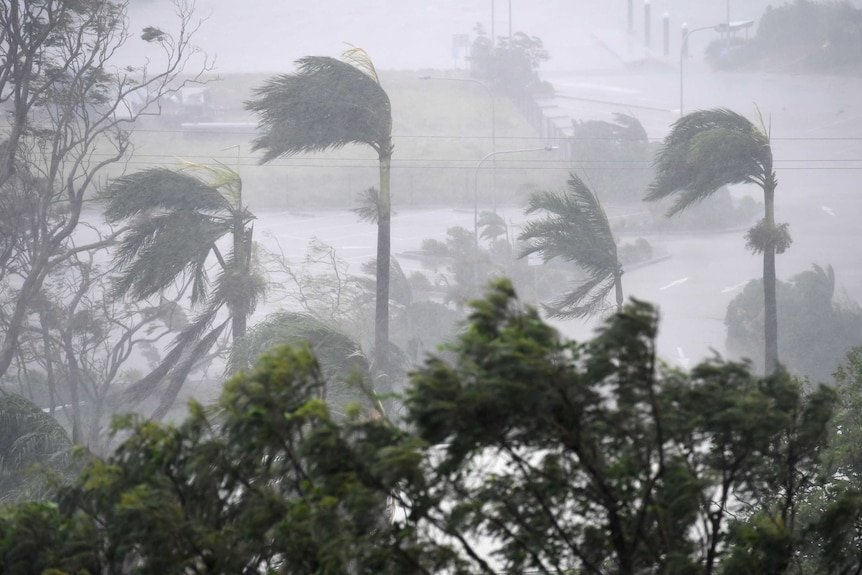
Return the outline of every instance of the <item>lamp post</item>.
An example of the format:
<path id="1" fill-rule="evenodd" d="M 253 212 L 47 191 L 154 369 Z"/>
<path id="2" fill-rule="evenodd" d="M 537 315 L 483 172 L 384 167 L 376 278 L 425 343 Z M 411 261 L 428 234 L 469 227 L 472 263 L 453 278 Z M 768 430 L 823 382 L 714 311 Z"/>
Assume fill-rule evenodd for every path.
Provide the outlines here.
<path id="1" fill-rule="evenodd" d="M 487 154 L 478 161 L 474 171 L 474 191 L 473 195 L 474 205 L 474 245 L 478 247 L 478 176 L 480 168 L 485 161 L 496 156 L 506 154 L 526 153 L 530 152 L 543 151 L 549 152 L 558 149 L 557 146 L 547 146 L 539 148 L 530 148 L 510 150 L 504 150 L 492 152 Z"/>
<path id="2" fill-rule="evenodd" d="M 495 30 L 495 0 L 491 0 L 491 44 L 492 48 L 496 45 Z M 512 36 L 512 5 L 511 0 L 508 0 L 508 38 L 511 43 Z"/>
<path id="3" fill-rule="evenodd" d="M 480 86 L 486 92 L 489 99 L 490 120 L 491 128 L 490 132 L 491 138 L 491 152 L 496 152 L 496 122 L 495 99 L 492 89 L 488 84 L 479 80 L 471 78 L 457 78 L 429 76 L 420 76 L 421 80 L 437 80 L 472 83 Z M 493 174 L 494 190 L 496 190 L 496 163 Z"/>
<path id="4" fill-rule="evenodd" d="M 706 30 L 717 30 L 720 26 L 709 26 L 697 28 L 689 31 L 687 24 L 683 22 L 682 27 L 682 40 L 680 48 L 680 87 L 679 91 L 680 99 L 680 117 L 682 117 L 684 113 L 684 62 L 688 55 L 688 47 L 689 37 L 694 33 Z"/>

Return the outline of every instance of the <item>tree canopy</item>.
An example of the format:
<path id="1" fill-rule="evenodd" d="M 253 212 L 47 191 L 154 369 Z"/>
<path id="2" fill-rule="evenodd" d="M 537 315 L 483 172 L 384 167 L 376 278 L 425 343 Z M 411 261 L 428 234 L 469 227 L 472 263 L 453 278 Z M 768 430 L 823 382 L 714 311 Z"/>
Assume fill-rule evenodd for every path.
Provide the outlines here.
<path id="1" fill-rule="evenodd" d="M 823 473 L 822 460 L 837 395 L 824 386 L 806 392 L 782 371 L 766 378 L 755 377 L 747 365 L 714 359 L 686 373 L 664 367 L 654 355 L 659 316 L 651 305 L 634 300 L 585 343 L 568 341 L 517 300 L 509 282 L 501 281 L 474 307 L 467 326 L 445 356 L 433 356 L 413 375 L 403 420 L 395 423 L 355 407 L 336 420 L 322 397 L 325 381 L 309 349 L 278 348 L 227 384 L 218 405 L 208 410 L 192 402 L 188 419 L 175 427 L 129 417 L 118 423 L 126 437 L 112 456 L 89 463 L 73 485 L 60 491 L 55 504 L 21 505 L 0 513 L 0 569 L 151 573 L 494 573 L 498 572 L 669 573 L 783 573 L 799 563 L 820 566 L 852 564 L 857 542 L 830 532 L 825 522 L 856 516 L 859 497 Z"/>

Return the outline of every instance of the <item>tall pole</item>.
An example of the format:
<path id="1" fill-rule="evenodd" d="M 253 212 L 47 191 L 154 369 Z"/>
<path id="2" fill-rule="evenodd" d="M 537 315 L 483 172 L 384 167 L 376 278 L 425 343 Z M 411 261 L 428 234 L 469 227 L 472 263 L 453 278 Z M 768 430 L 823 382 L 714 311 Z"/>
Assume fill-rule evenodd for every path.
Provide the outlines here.
<path id="1" fill-rule="evenodd" d="M 627 28 L 628 34 L 632 35 L 634 32 L 634 11 L 633 0 L 627 0 Z"/>
<path id="2" fill-rule="evenodd" d="M 546 146 L 541 148 L 531 148 L 495 151 L 487 154 L 480 159 L 475 168 L 474 173 L 473 203 L 474 235 L 474 245 L 478 247 L 478 175 L 481 167 L 484 162 L 489 159 L 494 158 L 499 155 L 544 151 L 549 152 L 558 149 L 557 146 Z"/>
<path id="3" fill-rule="evenodd" d="M 644 0 L 644 42 L 646 47 L 649 48 L 651 43 L 651 9 L 650 0 Z"/>
<path id="4" fill-rule="evenodd" d="M 689 40 L 690 36 L 697 32 L 707 30 L 720 30 L 722 26 L 708 26 L 689 30 L 687 24 L 683 22 L 682 27 L 682 38 L 680 50 L 680 62 L 679 67 L 680 85 L 679 89 L 680 105 L 680 118 L 684 113 L 684 61 L 688 58 Z"/>
<path id="5" fill-rule="evenodd" d="M 726 46 L 729 50 L 730 44 L 730 34 L 731 30 L 730 23 L 731 25 L 730 6 L 730 0 L 726 0 L 726 25 L 727 23 L 726 32 Z"/>
<path id="6" fill-rule="evenodd" d="M 670 54 L 670 16 L 668 12 L 664 12 L 663 17 L 663 55 L 667 58 Z"/>
<path id="7" fill-rule="evenodd" d="M 490 27 L 491 39 L 491 46 L 492 52 L 496 46 L 495 23 L 495 0 L 491 0 L 491 23 Z"/>
<path id="8" fill-rule="evenodd" d="M 681 118 L 684 114 L 684 62 L 687 57 L 689 32 L 687 24 L 683 22 L 682 27 L 682 34 L 680 52 L 679 74 L 680 78 L 679 95 L 679 114 Z"/>
<path id="9" fill-rule="evenodd" d="M 491 153 L 496 152 L 496 110 L 494 93 L 489 85 L 479 80 L 471 78 L 454 78 L 426 76 L 421 76 L 420 79 L 425 80 L 439 80 L 459 82 L 466 82 L 478 85 L 485 91 L 489 99 L 490 121 Z M 493 189 L 496 194 L 496 163 L 495 161 L 493 173 Z"/>

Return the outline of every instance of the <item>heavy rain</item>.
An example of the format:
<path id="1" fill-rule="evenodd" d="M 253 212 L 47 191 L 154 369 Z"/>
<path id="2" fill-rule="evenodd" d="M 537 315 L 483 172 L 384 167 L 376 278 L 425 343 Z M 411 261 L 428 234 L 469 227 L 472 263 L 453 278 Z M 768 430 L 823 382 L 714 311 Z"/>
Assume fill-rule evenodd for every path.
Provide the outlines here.
<path id="1" fill-rule="evenodd" d="M 862 266 L 857 215 L 862 214 L 862 0 L 325 0 L 319 3 L 213 0 L 4 0 L 0 11 L 0 573 L 850 573 L 862 570 Z"/>

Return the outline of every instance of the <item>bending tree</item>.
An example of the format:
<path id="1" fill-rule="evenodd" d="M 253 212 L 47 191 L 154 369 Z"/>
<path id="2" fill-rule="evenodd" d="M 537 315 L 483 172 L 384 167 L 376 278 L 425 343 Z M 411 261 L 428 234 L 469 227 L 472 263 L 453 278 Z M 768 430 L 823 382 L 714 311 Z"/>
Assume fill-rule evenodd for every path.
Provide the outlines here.
<path id="1" fill-rule="evenodd" d="M 126 12 L 129 2 L 114 0 L 5 0 L 0 3 L 0 107 L 3 111 L 3 126 L 0 130 L 0 333 L 0 376 L 7 373 L 19 351 L 19 339 L 27 333 L 31 305 L 40 298 L 45 280 L 77 254 L 108 246 L 111 237 L 88 244 L 75 243 L 86 200 L 93 195 L 110 167 L 129 158 L 132 130 L 139 117 L 156 112 L 159 99 L 177 90 L 182 84 L 200 80 L 200 74 L 182 70 L 199 56 L 190 40 L 197 28 L 190 1 L 173 0 L 177 21 L 171 23 L 172 35 L 147 26 L 138 40 L 131 32 Z M 112 58 L 127 49 L 129 54 L 141 49 L 141 43 L 149 43 L 153 49 L 142 65 L 121 66 Z M 205 60 L 201 72 L 209 67 Z"/>
<path id="2" fill-rule="evenodd" d="M 752 183 L 760 186 L 764 195 L 765 217 L 747 233 L 747 246 L 755 253 L 763 253 L 763 277 L 765 320 L 765 368 L 767 373 L 772 373 L 778 365 L 778 338 L 776 292 L 775 255 L 782 253 L 789 247 L 791 241 L 786 224 L 774 224 L 774 197 L 777 181 L 773 168 L 773 160 L 769 135 L 765 130 L 757 127 L 744 117 L 726 108 L 694 112 L 679 119 L 674 125 L 655 161 L 656 175 L 645 199 L 650 202 L 675 195 L 675 202 L 667 214 L 671 216 L 705 199 L 723 186 L 731 184 Z"/>
<path id="3" fill-rule="evenodd" d="M 256 98 L 246 103 L 248 109 L 258 114 L 261 134 L 254 142 L 254 149 L 264 151 L 263 162 L 299 153 L 341 148 L 348 144 L 364 144 L 373 148 L 379 156 L 380 178 L 378 202 L 377 282 L 375 320 L 375 372 L 385 375 L 388 365 L 388 329 L 390 241 L 390 166 L 392 151 L 391 134 L 392 122 L 390 100 L 380 84 L 375 68 L 365 52 L 360 49 L 352 49 L 345 53 L 345 61 L 327 57 L 307 57 L 299 60 L 297 73 L 273 77 L 255 92 Z"/>
<path id="4" fill-rule="evenodd" d="M 215 343 L 230 322 L 233 340 L 245 337 L 247 322 L 265 288 L 264 278 L 257 270 L 254 254 L 252 214 L 242 202 L 241 181 L 236 173 L 225 167 L 213 168 L 194 164 L 188 167 L 208 172 L 214 178 L 207 182 L 186 172 L 155 168 L 117 178 L 107 191 L 106 218 L 112 222 L 129 220 L 129 229 L 124 235 L 115 257 L 119 275 L 115 288 L 117 292 L 140 300 L 160 293 L 186 278 L 192 305 L 202 305 L 202 310 L 192 323 L 180 333 L 173 348 L 159 367 L 133 387 L 135 397 L 142 395 L 170 374 L 171 384 L 156 415 L 163 415 L 172 402 L 193 366 Z M 211 292 L 208 269 L 213 255 L 219 272 Z M 232 251 L 224 255 L 216 243 L 225 236 L 231 236 Z M 227 307 L 229 319 L 216 324 L 218 311 Z"/>
<path id="5" fill-rule="evenodd" d="M 610 291 L 615 290 L 617 312 L 622 311 L 624 299 L 621 280 L 623 269 L 618 256 L 617 246 L 604 210 L 596 197 L 576 174 L 570 174 L 566 191 L 561 194 L 544 191 L 531 195 L 526 213 L 547 212 L 545 219 L 528 221 L 519 238 L 528 244 L 522 252 L 521 258 L 533 253 L 541 253 L 545 262 L 557 258 L 573 262 L 584 270 L 588 275 L 586 279 L 574 285 L 572 290 L 545 306 L 552 317 L 565 318 L 577 317 L 584 318 L 600 312 Z"/>

